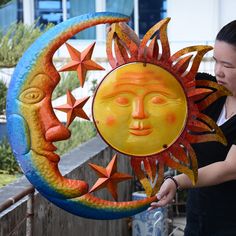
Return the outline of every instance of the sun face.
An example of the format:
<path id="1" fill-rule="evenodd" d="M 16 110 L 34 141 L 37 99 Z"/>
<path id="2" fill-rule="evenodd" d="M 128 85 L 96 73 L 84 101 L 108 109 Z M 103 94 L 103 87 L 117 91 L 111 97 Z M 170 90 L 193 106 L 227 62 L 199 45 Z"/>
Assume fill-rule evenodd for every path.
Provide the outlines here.
<path id="1" fill-rule="evenodd" d="M 124 23 L 120 22 L 111 25 L 110 30 L 107 35 L 106 47 L 108 60 L 112 68 L 99 85 L 93 98 L 92 110 L 94 123 L 101 137 L 114 149 L 126 155 L 131 158 L 131 165 L 136 175 L 146 191 L 147 196 L 153 196 L 158 190 L 163 180 L 165 165 L 188 175 L 194 185 L 197 180 L 197 159 L 190 144 L 214 140 L 225 143 L 226 141 L 220 129 L 212 120 L 200 112 L 219 97 L 228 93 L 225 89 L 216 83 L 202 80 L 196 82 L 195 77 L 200 63 L 205 53 L 213 48 L 209 46 L 193 46 L 185 48 L 171 55 L 167 33 L 167 25 L 170 19 L 166 18 L 154 25 L 144 36 L 141 41 L 133 30 Z M 80 60 L 80 52 L 76 52 L 77 59 L 75 69 L 74 66 L 75 62 L 72 62 L 61 71 L 72 70 L 83 71 L 89 63 Z M 103 167 L 95 167 L 101 171 L 100 176 L 106 176 L 106 182 L 110 187 L 113 177 L 106 175 Z M 92 191 L 106 186 L 101 180 L 92 187 Z M 73 104 L 70 108 L 74 118 L 77 113 Z M 93 69 L 101 69 L 98 64 L 93 63 Z M 81 78 L 83 84 L 86 73 Z M 75 52 L 76 50 L 70 47 L 70 51 Z M 65 112 L 65 107 L 58 108 Z M 112 195 L 116 196 L 114 190 Z"/>
<path id="2" fill-rule="evenodd" d="M 183 88 L 174 76 L 162 67 L 149 63 L 136 62 L 129 63 L 117 68 L 107 75 L 99 86 L 94 97 L 93 110 L 93 115 L 96 126 L 101 135 L 110 146 L 122 153 L 133 156 L 147 156 L 154 155 L 164 150 L 176 141 L 177 137 L 181 134 L 186 124 L 187 116 L 187 99 Z M 168 135 L 165 134 L 168 129 Z"/>

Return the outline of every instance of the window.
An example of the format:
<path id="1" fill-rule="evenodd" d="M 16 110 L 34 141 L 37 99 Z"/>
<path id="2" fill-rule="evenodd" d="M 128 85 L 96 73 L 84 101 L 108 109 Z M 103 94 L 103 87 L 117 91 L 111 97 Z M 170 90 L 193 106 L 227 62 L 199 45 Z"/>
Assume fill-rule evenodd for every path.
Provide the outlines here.
<path id="1" fill-rule="evenodd" d="M 162 19 L 166 17 L 166 6 L 167 8 L 166 0 L 139 0 L 139 35 L 141 39 L 147 31 L 148 30 L 156 23 Z"/>
<path id="2" fill-rule="evenodd" d="M 39 17 L 39 24 L 46 24 L 50 23 L 57 24 L 63 21 L 63 16 L 62 1 L 60 0 L 49 0 L 51 1 L 45 0 L 35 0 L 35 19 L 38 19 Z M 68 3 L 70 2 L 68 1 L 67 1 Z"/>

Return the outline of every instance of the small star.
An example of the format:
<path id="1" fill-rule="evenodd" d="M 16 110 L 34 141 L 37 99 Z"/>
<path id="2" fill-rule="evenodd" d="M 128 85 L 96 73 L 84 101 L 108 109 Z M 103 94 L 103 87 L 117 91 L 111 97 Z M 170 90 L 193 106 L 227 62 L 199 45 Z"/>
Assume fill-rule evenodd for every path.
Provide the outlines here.
<path id="1" fill-rule="evenodd" d="M 132 178 L 132 176 L 126 174 L 120 173 L 117 172 L 117 155 L 114 155 L 112 159 L 106 168 L 93 164 L 89 163 L 90 167 L 95 170 L 100 177 L 94 185 L 89 191 L 90 193 L 97 190 L 107 187 L 109 191 L 115 200 L 117 201 L 118 197 L 117 190 L 117 185 L 118 183 Z"/>
<path id="2" fill-rule="evenodd" d="M 54 108 L 56 109 L 67 113 L 67 121 L 66 126 L 69 127 L 69 126 L 75 118 L 76 117 L 81 117 L 81 118 L 89 120 L 89 118 L 83 110 L 83 107 L 89 98 L 90 97 L 86 97 L 81 99 L 76 100 L 75 98 L 69 90 L 67 92 L 67 104 L 65 104 Z"/>
<path id="3" fill-rule="evenodd" d="M 77 71 L 77 72 L 81 87 L 83 87 L 85 80 L 87 71 L 90 70 L 104 70 L 104 68 L 99 65 L 95 62 L 91 60 L 92 54 L 95 44 L 95 43 L 92 44 L 82 52 L 80 52 L 73 47 L 67 43 L 66 44 L 67 48 L 71 57 L 72 61 L 71 61 L 60 69 L 59 72 L 66 71 Z"/>

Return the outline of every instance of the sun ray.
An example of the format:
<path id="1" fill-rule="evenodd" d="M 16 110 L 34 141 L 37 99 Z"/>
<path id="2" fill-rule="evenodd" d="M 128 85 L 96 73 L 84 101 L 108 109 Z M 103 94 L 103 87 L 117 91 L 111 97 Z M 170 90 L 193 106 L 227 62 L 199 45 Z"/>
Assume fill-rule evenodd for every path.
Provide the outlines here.
<path id="1" fill-rule="evenodd" d="M 201 61 L 203 57 L 213 47 L 202 45 L 191 46 L 182 49 L 171 55 L 167 33 L 167 28 L 170 18 L 167 18 L 160 21 L 147 31 L 142 40 L 140 41 L 135 33 L 124 23 L 113 24 L 110 31 L 107 36 L 107 55 L 111 66 L 115 69 L 122 65 L 127 65 L 132 62 L 139 62 L 152 63 L 171 73 L 181 86 L 186 97 L 188 114 L 182 131 L 176 141 L 169 145 L 163 144 L 164 150 L 154 155 L 137 157 L 132 154 L 131 161 L 131 165 L 135 173 L 146 192 L 147 196 L 152 196 L 157 192 L 163 180 L 164 170 L 164 166 L 168 166 L 188 175 L 194 185 L 197 180 L 197 161 L 195 153 L 190 143 L 195 143 L 208 141 L 212 140 L 219 141 L 225 144 L 225 139 L 217 125 L 207 116 L 200 112 L 218 98 L 227 94 L 228 92 L 220 86 L 213 82 L 197 81 L 195 77 Z M 133 80 L 139 81 L 142 78 L 134 72 Z M 132 86 L 132 77 L 129 80 L 130 84 L 126 86 Z"/>
<path id="2" fill-rule="evenodd" d="M 150 39 L 159 31 L 159 35 L 161 43 L 162 49 L 161 61 L 162 60 L 168 59 L 170 55 L 169 40 L 168 42 L 167 31 L 167 25 L 170 20 L 170 18 L 165 18 L 156 24 L 151 28 L 150 28 L 144 36 L 142 40 L 140 45 L 138 59 L 141 61 L 146 61 L 146 57 L 145 53 L 147 45 Z"/>
<path id="3" fill-rule="evenodd" d="M 190 144 L 209 141 L 218 141 L 224 144 L 226 141 L 220 130 L 211 118 L 200 112 L 221 96 L 227 95 L 228 91 L 220 86 L 213 82 L 199 81 L 195 79 L 200 63 L 203 57 L 213 47 L 205 45 L 197 45 L 184 48 L 171 55 L 168 37 L 167 36 L 167 28 L 170 18 L 167 18 L 160 21 L 147 31 L 142 40 L 139 40 L 138 37 L 132 29 L 124 23 L 118 23 L 112 24 L 108 33 L 106 47 L 108 60 L 115 72 L 108 75 L 102 82 L 95 95 L 95 100 L 94 107 L 98 106 L 94 111 L 93 115 L 97 129 L 106 142 L 120 152 L 131 156 L 131 165 L 135 173 L 146 192 L 147 196 L 153 196 L 158 190 L 163 180 L 164 168 L 166 166 L 173 168 L 189 176 L 194 185 L 197 180 L 197 162 L 196 155 Z M 115 109 L 111 116 L 114 105 L 108 109 L 108 117 L 103 122 L 104 116 L 104 112 L 100 113 L 101 109 L 98 104 L 104 104 L 104 96 L 97 95 L 104 92 L 108 94 L 112 91 L 109 102 L 114 98 L 116 104 L 125 107 L 134 107 L 144 106 L 145 102 L 139 101 L 138 105 L 130 102 L 131 97 L 122 94 L 128 94 L 129 89 L 135 94 L 135 86 L 142 86 L 142 79 L 146 84 L 138 91 L 144 91 L 144 88 L 149 84 L 148 80 L 160 80 L 165 79 L 164 85 L 172 75 L 172 84 L 169 88 L 173 89 L 173 83 L 178 83 L 175 87 L 178 91 L 182 90 L 180 98 L 175 101 L 176 104 L 182 104 L 185 109 L 181 108 L 183 122 L 181 123 L 182 127 L 176 137 L 171 141 L 164 142 L 155 152 L 141 154 L 138 152 L 132 153 L 132 147 L 128 145 L 127 151 L 114 135 L 110 135 L 106 130 L 112 129 L 112 125 L 116 123 L 114 115 L 123 118 L 123 114 L 119 108 L 117 115 Z M 147 136 L 152 132 L 151 125 L 137 119 L 128 129 L 136 141 L 131 141 L 131 143 L 139 142 L 137 137 Z M 157 88 L 156 94 L 165 94 L 166 87 L 153 81 L 153 88 Z M 170 109 L 165 120 L 171 124 L 176 123 L 177 117 L 171 113 L 174 109 Z M 161 104 L 165 103 L 165 99 L 161 98 L 157 96 L 151 101 L 155 104 Z M 145 107 L 138 110 L 143 118 L 145 117 Z M 154 142 L 151 148 L 155 147 L 155 142 L 150 139 L 145 142 Z M 122 129 L 117 130 L 117 134 L 124 129 L 124 125 L 122 122 Z M 100 92 L 103 90 L 107 90 L 110 86 L 113 88 L 108 91 Z M 135 67 L 134 63 L 137 63 L 137 69 L 130 69 Z M 152 137 L 153 140 L 162 138 L 158 137 Z M 126 90 L 122 93 L 123 86 Z M 138 113 L 135 110 L 132 115 Z M 126 80 L 128 74 L 129 81 Z M 149 70 L 152 66 L 156 67 Z M 127 66 L 127 70 L 124 74 L 125 69 Z M 117 84 L 120 85 L 118 90 Z M 133 149 L 137 150 L 137 146 Z"/>
<path id="4" fill-rule="evenodd" d="M 143 161 L 142 158 L 131 158 L 131 165 L 135 173 L 143 187 L 147 196 L 152 196 L 152 194 L 153 190 L 149 180 L 148 179 L 146 175 L 145 171 L 142 170 L 142 165 Z"/>
<path id="5" fill-rule="evenodd" d="M 159 47 L 157 41 L 157 36 L 158 35 L 154 36 L 150 43 L 148 48 L 147 49 L 147 55 L 149 61 L 150 59 L 150 63 L 151 62 L 157 59 L 159 54 Z"/>
<path id="6" fill-rule="evenodd" d="M 155 172 L 157 171 L 156 164 L 156 160 L 152 158 L 145 158 L 143 161 L 145 169 L 147 173 L 147 174 L 151 180 L 153 182 L 155 178 L 157 173 Z"/>
<path id="7" fill-rule="evenodd" d="M 194 132 L 189 132 L 186 134 L 186 138 L 192 143 L 197 143 L 211 141 L 215 141 L 220 142 L 225 145 L 227 144 L 227 143 L 226 139 L 221 130 L 213 120 L 208 116 L 202 113 L 198 113 L 198 114 L 195 113 L 194 115 L 195 119 L 208 125 L 211 131 L 207 133 L 203 132 L 198 132 L 200 133 Z"/>
<path id="8" fill-rule="evenodd" d="M 139 44 L 139 40 L 137 36 L 131 28 L 129 28 L 126 24 L 120 23 L 116 23 L 118 24 L 112 24 L 110 31 L 108 32 L 106 44 L 107 57 L 112 68 L 116 68 L 115 67 L 123 64 L 128 62 L 128 61 L 137 59 L 137 56 Z M 115 49 L 114 49 L 116 55 L 113 54 L 113 42 L 115 45 Z M 115 56 L 119 54 L 119 58 Z M 120 54 L 119 53 L 120 49 L 122 53 Z M 130 58 L 127 57 L 127 55 L 130 55 Z M 123 51 L 126 50 L 126 53 Z"/>
<path id="9" fill-rule="evenodd" d="M 199 87 L 207 87 L 209 90 L 209 87 L 212 91 L 212 92 L 208 97 L 207 95 L 207 99 L 203 99 L 197 103 L 198 109 L 201 111 L 205 109 L 211 104 L 219 98 L 223 96 L 228 96 L 232 95 L 230 91 L 228 90 L 223 86 L 211 81 L 203 80 L 199 80 L 197 81 L 196 82 L 196 86 Z"/>
<path id="10" fill-rule="evenodd" d="M 195 55 L 191 58 L 193 59 L 191 68 L 189 70 L 186 75 L 185 72 L 182 76 L 184 81 L 184 83 L 186 83 L 190 81 L 195 79 L 195 76 L 199 67 L 200 64 L 203 57 L 208 51 L 212 50 L 212 47 L 210 46 L 196 45 L 198 46 L 192 46 L 184 48 L 178 51 L 169 58 L 169 62 L 173 64 L 171 65 L 174 66 L 176 61 L 177 61 L 184 55 L 186 55 L 190 53 L 194 53 L 195 51 Z M 179 73 L 178 71 L 175 72 Z"/>
<path id="11" fill-rule="evenodd" d="M 180 75 L 182 75 L 187 69 L 189 65 L 191 58 L 192 60 L 193 55 L 187 55 L 187 56 L 180 59 L 175 63 L 177 64 L 174 64 L 173 68 L 176 72 L 177 70 Z"/>

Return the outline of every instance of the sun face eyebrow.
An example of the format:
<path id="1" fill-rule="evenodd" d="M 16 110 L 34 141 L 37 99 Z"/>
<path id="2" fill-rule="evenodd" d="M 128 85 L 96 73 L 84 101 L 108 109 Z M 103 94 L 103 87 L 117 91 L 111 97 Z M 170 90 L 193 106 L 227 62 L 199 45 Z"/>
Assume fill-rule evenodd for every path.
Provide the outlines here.
<path id="1" fill-rule="evenodd" d="M 169 98 L 176 98 L 176 94 L 170 89 L 164 85 L 163 84 L 157 85 L 159 84 L 149 84 L 145 85 L 145 83 L 142 87 L 147 89 L 147 91 L 145 94 L 145 96 L 149 94 L 156 93 L 158 93 L 165 96 Z M 135 96 L 137 96 L 136 90 L 131 87 L 131 89 L 127 88 L 127 85 L 136 86 L 138 85 L 132 82 L 126 82 L 128 83 L 117 84 L 117 87 L 111 91 L 108 92 L 103 95 L 102 98 L 106 99 L 107 98 L 111 98 L 120 94 L 122 94 L 126 93 L 131 94 Z M 148 85 L 149 86 L 152 85 L 152 89 L 148 89 Z"/>

